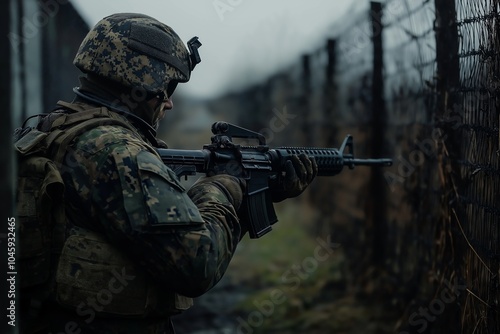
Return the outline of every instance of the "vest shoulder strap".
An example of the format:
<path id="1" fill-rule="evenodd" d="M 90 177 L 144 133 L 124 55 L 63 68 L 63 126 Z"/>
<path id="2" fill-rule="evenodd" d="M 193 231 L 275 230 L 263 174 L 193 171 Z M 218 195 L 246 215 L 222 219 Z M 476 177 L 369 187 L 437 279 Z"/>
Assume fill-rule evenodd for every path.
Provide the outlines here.
<path id="1" fill-rule="evenodd" d="M 139 136 L 136 128 L 124 117 L 103 107 L 86 109 L 81 105 L 59 101 L 58 104 L 66 108 L 77 112 L 69 113 L 62 113 L 50 124 L 49 133 L 45 141 L 45 147 L 50 147 L 53 153 L 52 159 L 57 162 L 62 162 L 70 144 L 75 138 L 87 131 L 102 125 L 118 125 L 128 129 Z"/>

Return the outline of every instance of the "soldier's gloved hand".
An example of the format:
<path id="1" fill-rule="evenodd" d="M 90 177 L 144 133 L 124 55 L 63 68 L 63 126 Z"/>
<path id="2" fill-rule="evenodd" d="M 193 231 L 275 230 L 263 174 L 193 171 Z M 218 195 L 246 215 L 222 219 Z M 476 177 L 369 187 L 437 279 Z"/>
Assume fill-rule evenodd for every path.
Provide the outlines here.
<path id="1" fill-rule="evenodd" d="M 212 184 L 218 187 L 226 196 L 235 209 L 238 210 L 241 205 L 243 199 L 243 195 L 246 188 L 246 181 L 242 179 L 230 175 L 224 174 L 221 174 L 212 176 L 202 177 L 191 187 L 188 193 L 192 192 L 197 190 L 197 188 L 201 187 L 205 184 Z"/>
<path id="2" fill-rule="evenodd" d="M 284 177 L 279 177 L 276 179 L 270 181 L 270 191 L 273 202 L 279 202 L 289 198 L 295 197 L 301 194 L 313 180 L 317 174 L 318 170 L 317 164 L 314 158 L 310 158 L 305 154 L 303 153 L 299 155 L 293 155 L 290 160 L 287 161 L 285 165 L 285 173 Z"/>

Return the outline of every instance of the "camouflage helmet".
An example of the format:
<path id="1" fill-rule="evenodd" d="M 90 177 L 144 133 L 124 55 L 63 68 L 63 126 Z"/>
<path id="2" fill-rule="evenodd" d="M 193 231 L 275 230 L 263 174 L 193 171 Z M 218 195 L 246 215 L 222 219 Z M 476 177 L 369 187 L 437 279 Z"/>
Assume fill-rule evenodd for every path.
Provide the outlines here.
<path id="1" fill-rule="evenodd" d="M 190 74 L 195 65 L 201 60 L 198 53 L 197 48 L 202 45 L 195 36 L 188 43 L 191 55 L 188 51 L 179 36 L 168 26 L 151 17 L 141 14 L 121 13 L 106 17 L 97 23 L 84 39 L 73 61 L 74 65 L 85 73 L 90 73 L 115 82 L 127 87 L 139 87 L 150 93 L 165 92 L 170 97 L 178 82 L 187 82 L 190 78 Z"/>

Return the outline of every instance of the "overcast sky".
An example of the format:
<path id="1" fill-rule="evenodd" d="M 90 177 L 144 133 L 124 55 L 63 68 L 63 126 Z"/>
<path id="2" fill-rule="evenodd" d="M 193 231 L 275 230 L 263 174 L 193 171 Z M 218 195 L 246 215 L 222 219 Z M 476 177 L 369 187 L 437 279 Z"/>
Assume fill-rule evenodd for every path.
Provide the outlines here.
<path id="1" fill-rule="evenodd" d="M 203 97 L 210 97 L 232 89 L 237 89 L 257 80 L 262 79 L 295 60 L 302 54 L 323 45 L 326 37 L 334 35 L 333 27 L 340 18 L 344 18 L 355 9 L 368 3 L 368 0 L 221 0 L 193 0 L 187 1 L 175 0 L 71 0 L 91 27 L 108 14 L 120 12 L 135 12 L 150 15 L 172 27 L 185 42 L 194 36 L 198 36 L 203 45 L 200 49 L 202 61 L 193 72 L 190 82 L 179 88 L 183 93 Z"/>

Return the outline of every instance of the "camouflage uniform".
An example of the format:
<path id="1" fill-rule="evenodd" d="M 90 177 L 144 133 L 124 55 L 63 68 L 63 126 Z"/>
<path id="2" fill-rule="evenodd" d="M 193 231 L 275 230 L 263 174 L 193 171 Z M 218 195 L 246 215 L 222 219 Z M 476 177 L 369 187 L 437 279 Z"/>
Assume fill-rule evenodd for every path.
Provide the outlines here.
<path id="1" fill-rule="evenodd" d="M 56 298 L 59 305 L 76 309 L 76 313 L 50 310 L 59 326 L 74 322 L 78 327 L 91 332 L 143 333 L 148 326 L 152 327 L 151 333 L 160 333 L 169 325 L 168 316 L 190 307 L 191 301 L 183 296 L 195 297 L 204 293 L 219 281 L 225 271 L 240 238 L 241 231 L 235 209 L 224 190 L 216 183 L 206 182 L 198 184 L 186 191 L 171 170 L 163 164 L 153 148 L 126 118 L 122 116 L 122 121 L 129 123 L 131 128 L 111 125 L 98 126 L 80 135 L 68 151 L 60 169 L 66 186 L 65 194 L 68 220 L 68 235 L 57 270 L 56 281 Z M 84 103 L 64 104 L 66 106 L 88 110 L 96 107 Z M 112 317 L 128 317 L 117 320 Z M 63 327 L 51 330 L 63 331 Z"/>
<path id="2" fill-rule="evenodd" d="M 86 74 L 73 103 L 59 102 L 60 110 L 51 113 L 38 124 L 38 130 L 49 134 L 41 145 L 49 148 L 49 157 L 57 163 L 65 186 L 64 198 L 67 223 L 62 249 L 56 260 L 50 290 L 50 305 L 45 304 L 40 308 L 40 332 L 109 333 L 171 333 L 170 316 L 192 306 L 191 298 L 201 295 L 217 283 L 225 272 L 242 233 L 236 213 L 242 198 L 240 180 L 226 175 L 223 181 L 209 178 L 195 185 L 188 191 L 180 184 L 174 172 L 164 165 L 154 148 L 156 128 L 163 112 L 165 99 L 170 97 L 178 82 L 189 81 L 191 71 L 199 60 L 197 50 L 188 42 L 191 54 L 171 28 L 148 16 L 137 14 L 115 14 L 101 20 L 84 39 L 73 63 Z M 75 132 L 79 126 L 81 132 L 69 142 L 53 138 L 64 138 L 64 132 Z M 60 146 L 48 144 L 49 140 L 54 142 Z"/>

